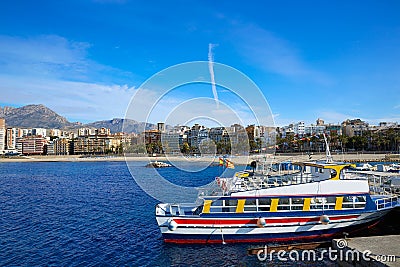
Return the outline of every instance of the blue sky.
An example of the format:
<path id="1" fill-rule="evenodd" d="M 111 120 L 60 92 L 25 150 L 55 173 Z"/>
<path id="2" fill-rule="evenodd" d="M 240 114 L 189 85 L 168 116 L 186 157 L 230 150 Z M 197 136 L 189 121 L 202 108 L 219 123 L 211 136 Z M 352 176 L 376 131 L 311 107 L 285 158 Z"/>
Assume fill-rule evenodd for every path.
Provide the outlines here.
<path id="1" fill-rule="evenodd" d="M 236 68 L 253 80 L 262 91 L 270 106 L 277 125 L 282 125 L 303 120 L 308 124 L 320 117 L 327 122 L 336 123 L 348 118 L 361 118 L 373 124 L 383 121 L 400 121 L 400 15 L 400 1 L 137 1 L 121 0 L 73 1 L 0 1 L 0 105 L 18 106 L 42 103 L 72 121 L 90 122 L 96 120 L 123 117 L 131 98 L 143 82 L 156 73 L 176 64 L 200 60 L 207 61 L 209 43 L 216 44 L 213 51 L 215 61 Z M 190 97 L 206 96 L 213 97 L 212 90 L 203 86 L 198 90 L 176 93 L 170 96 L 170 103 L 179 103 Z M 161 115 L 153 118 L 154 122 L 164 119 Z M 214 78 L 218 83 L 218 71 Z"/>

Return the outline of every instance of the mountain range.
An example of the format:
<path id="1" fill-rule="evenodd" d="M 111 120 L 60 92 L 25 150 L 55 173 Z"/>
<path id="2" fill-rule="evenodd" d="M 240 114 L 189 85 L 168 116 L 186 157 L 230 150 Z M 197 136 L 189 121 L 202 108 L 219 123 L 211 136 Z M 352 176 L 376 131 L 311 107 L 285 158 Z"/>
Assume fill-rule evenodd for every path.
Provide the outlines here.
<path id="1" fill-rule="evenodd" d="M 157 126 L 151 123 L 140 122 L 129 119 L 115 118 L 111 120 L 105 120 L 84 124 L 77 122 L 69 122 L 65 117 L 61 116 L 52 110 L 42 104 L 36 105 L 32 105 L 28 105 L 17 108 L 13 107 L 0 107 L 0 118 L 5 118 L 7 127 L 36 128 L 51 128 L 67 130 L 71 130 L 83 127 L 92 128 L 110 128 L 111 133 L 122 132 L 123 126 L 125 122 L 125 132 L 129 132 L 139 133 L 145 128 L 146 130 L 153 129 Z"/>

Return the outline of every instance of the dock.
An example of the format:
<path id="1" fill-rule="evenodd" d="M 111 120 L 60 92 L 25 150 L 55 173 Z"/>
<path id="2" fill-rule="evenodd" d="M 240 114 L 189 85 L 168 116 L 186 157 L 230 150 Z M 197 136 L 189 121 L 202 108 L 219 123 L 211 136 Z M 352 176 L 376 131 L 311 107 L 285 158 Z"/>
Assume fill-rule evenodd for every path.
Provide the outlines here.
<path id="1" fill-rule="evenodd" d="M 395 266 L 400 266 L 400 235 L 387 235 L 385 236 L 380 236 L 360 237 L 345 239 L 335 239 L 331 242 L 333 248 L 343 252 L 342 257 L 338 257 L 337 262 L 340 266 L 346 267 L 355 266 Z"/>

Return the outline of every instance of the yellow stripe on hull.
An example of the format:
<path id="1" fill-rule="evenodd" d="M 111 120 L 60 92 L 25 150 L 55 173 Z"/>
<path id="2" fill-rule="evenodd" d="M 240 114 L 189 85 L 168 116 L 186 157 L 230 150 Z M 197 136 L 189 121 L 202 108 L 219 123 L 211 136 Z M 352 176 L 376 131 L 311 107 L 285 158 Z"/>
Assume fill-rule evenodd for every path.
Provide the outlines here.
<path id="1" fill-rule="evenodd" d="M 236 213 L 243 213 L 244 211 L 245 199 L 239 199 L 237 205 L 236 209 Z"/>
<path id="2" fill-rule="evenodd" d="M 343 198 L 344 197 L 336 197 L 335 210 L 342 210 Z"/>
<path id="3" fill-rule="evenodd" d="M 272 212 L 276 212 L 277 210 L 278 205 L 279 201 L 279 198 L 273 198 L 275 199 L 271 199 L 270 211 Z"/>
<path id="4" fill-rule="evenodd" d="M 210 213 L 210 209 L 212 201 L 213 200 L 205 200 L 204 203 L 203 209 L 203 213 Z"/>

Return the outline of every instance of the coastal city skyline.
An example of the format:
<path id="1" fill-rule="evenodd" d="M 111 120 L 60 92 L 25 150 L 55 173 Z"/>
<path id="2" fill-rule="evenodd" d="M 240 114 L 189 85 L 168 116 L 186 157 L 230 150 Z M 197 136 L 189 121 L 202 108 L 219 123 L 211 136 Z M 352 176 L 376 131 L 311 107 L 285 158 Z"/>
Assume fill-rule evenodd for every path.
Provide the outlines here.
<path id="1" fill-rule="evenodd" d="M 400 121 L 399 79 L 397 73 L 399 66 L 399 19 L 397 13 L 399 3 L 395 1 L 376 2 L 324 3 L 313 3 L 312 8 L 306 7 L 301 3 L 292 2 L 288 5 L 268 2 L 255 2 L 250 5 L 203 2 L 194 2 L 190 6 L 177 2 L 160 5 L 155 9 L 153 5 L 145 2 L 115 1 L 43 2 L 40 9 L 30 1 L 15 2 L 3 1 L 0 5 L 0 23 L 8 27 L 0 27 L 0 54 L 2 58 L 0 65 L 0 106 L 20 106 L 33 103 L 42 103 L 73 121 L 87 122 L 123 116 L 131 98 L 142 83 L 154 74 L 166 68 L 179 63 L 208 59 L 209 45 L 213 45 L 213 60 L 236 68 L 251 78 L 259 87 L 270 105 L 276 124 L 283 125 L 302 120 L 309 124 L 318 116 L 336 124 L 348 118 L 359 118 L 375 125 L 382 121 Z M 214 97 L 211 85 L 188 91 L 184 95 L 176 93 L 166 97 L 166 103 L 177 104 L 188 98 L 199 97 Z M 167 111 L 161 109 L 154 122 L 163 121 L 162 114 Z M 223 100 L 224 90 L 217 87 L 217 91 Z M 215 83 L 219 82 L 219 73 L 215 71 Z M 228 96 L 225 102 L 233 102 Z"/>
<path id="2" fill-rule="evenodd" d="M 135 153 L 182 154 L 228 154 L 232 153 L 241 154 L 266 152 L 273 153 L 277 148 L 280 152 L 303 151 L 319 151 L 324 150 L 324 139 L 328 136 L 332 146 L 343 151 L 361 151 L 400 150 L 400 138 L 398 134 L 400 126 L 397 122 L 381 122 L 377 125 L 371 125 L 360 119 L 348 119 L 339 124 L 327 123 L 319 117 L 314 124 L 308 125 L 301 121 L 280 127 L 250 124 L 246 126 L 236 123 L 230 126 L 208 127 L 197 123 L 171 126 L 161 122 L 153 125 L 136 122 L 141 125 L 134 131 L 128 131 L 123 126 L 117 130 L 112 130 L 106 126 L 100 128 L 82 124 L 75 124 L 73 128 L 35 127 L 23 127 L 7 125 L 6 119 L 0 117 L 0 155 L 10 156 L 19 155 L 82 155 Z M 41 118 L 46 124 L 46 117 Z M 111 123 L 116 123 L 115 118 Z"/>
<path id="3" fill-rule="evenodd" d="M 327 120 L 327 124 L 339 124 L 347 120 L 355 120 L 359 119 L 365 121 L 371 125 L 379 125 L 382 123 L 397 124 L 400 122 L 400 118 L 396 119 L 395 117 L 390 120 L 375 120 L 371 122 L 367 120 L 362 119 L 361 117 L 355 116 L 347 116 L 343 120 L 339 121 L 331 121 Z M 316 117 L 312 120 L 306 120 L 300 116 L 298 120 L 287 121 L 287 124 L 277 124 L 275 120 L 275 127 L 285 127 L 292 124 L 301 123 L 305 123 L 309 125 L 313 125 L 317 123 L 315 122 L 323 117 L 316 114 Z M 98 118 L 98 120 L 83 120 L 79 121 L 79 120 L 75 121 L 71 120 L 67 117 L 62 114 L 57 114 L 67 119 L 69 122 L 81 124 L 81 125 L 88 124 L 100 121 L 106 121 L 116 119 L 124 119 L 124 116 L 118 117 L 112 117 Z M 218 127 L 218 125 L 210 124 L 209 125 L 210 121 L 206 120 L 198 119 L 186 124 L 182 122 L 176 124 L 172 124 L 168 126 L 187 125 L 202 124 L 208 127 Z M 8 107 L 15 108 L 20 108 L 25 106 L 20 106 L 16 105 L 9 104 L 2 107 L 0 104 L 0 108 L 7 109 Z M 156 123 L 165 122 L 161 120 L 155 120 L 153 121 L 146 121 L 146 123 L 157 125 Z M 26 106 L 40 106 L 44 104 L 28 104 Z M 250 121 L 247 125 L 257 124 L 257 123 Z M 136 118 L 128 118 L 134 120 Z M 137 120 L 139 122 L 143 122 L 138 120 Z"/>

